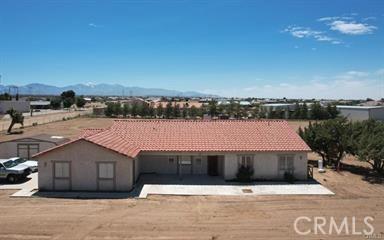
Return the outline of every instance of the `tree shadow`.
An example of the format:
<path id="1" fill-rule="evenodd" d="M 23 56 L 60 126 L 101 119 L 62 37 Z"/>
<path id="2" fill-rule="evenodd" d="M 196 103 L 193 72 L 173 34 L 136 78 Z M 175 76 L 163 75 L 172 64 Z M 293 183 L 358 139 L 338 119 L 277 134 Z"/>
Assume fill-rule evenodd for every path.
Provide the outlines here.
<path id="1" fill-rule="evenodd" d="M 341 171 L 347 171 L 354 174 L 358 175 L 362 177 L 362 180 L 366 181 L 372 184 L 383 184 L 384 182 L 384 175 L 376 172 L 371 169 L 371 168 L 347 163 L 341 162 Z M 308 164 L 314 167 L 318 167 L 318 161 L 316 160 L 308 160 Z M 328 170 L 336 171 L 336 169 L 334 168 L 328 168 L 324 167 Z"/>
<path id="2" fill-rule="evenodd" d="M 353 164 L 342 163 L 342 170 L 345 170 L 357 175 L 360 175 L 362 178 L 362 180 L 366 181 L 372 184 L 383 184 L 384 182 L 384 175 L 376 172 L 369 168 L 361 166 L 351 165 Z"/>

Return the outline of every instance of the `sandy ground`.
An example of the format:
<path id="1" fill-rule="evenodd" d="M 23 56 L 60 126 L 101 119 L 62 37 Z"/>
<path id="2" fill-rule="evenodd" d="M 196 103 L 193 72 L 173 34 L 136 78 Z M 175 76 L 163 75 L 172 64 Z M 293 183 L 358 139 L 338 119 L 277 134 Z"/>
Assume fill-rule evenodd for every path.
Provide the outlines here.
<path id="1" fill-rule="evenodd" d="M 348 217 L 351 231 L 352 217 L 356 216 L 356 230 L 360 231 L 365 227 L 362 223 L 364 216 L 371 216 L 375 219 L 372 223 L 376 234 L 384 234 L 384 185 L 371 184 L 363 180 L 361 176 L 346 171 L 339 173 L 330 170 L 323 174 L 314 173 L 317 180 L 336 193 L 336 196 L 280 196 L 224 197 L 212 196 L 208 197 L 164 196 L 151 196 L 147 199 L 85 200 L 75 199 L 33 198 L 9 198 L 10 190 L 0 190 L 0 239 L 296 239 L 300 238 L 305 239 L 364 239 L 363 236 L 343 235 L 319 235 L 313 234 L 302 236 L 296 234 L 293 227 L 294 221 L 297 217 L 306 216 L 312 219 L 316 216 L 333 217 L 337 220 L 341 221 L 343 217 Z M 313 227 L 309 223 L 303 222 L 297 226 L 303 231 Z"/>
<path id="2" fill-rule="evenodd" d="M 15 190 L 0 190 L 0 239 L 62 239 L 66 240 L 81 239 L 227 239 L 365 239 L 362 235 L 347 235 L 344 230 L 341 235 L 337 235 L 334 230 L 332 235 L 314 234 L 313 230 L 309 235 L 301 236 L 295 233 L 293 225 L 296 218 L 302 216 L 310 217 L 311 222 L 302 222 L 297 226 L 303 231 L 313 228 L 314 216 L 325 217 L 328 222 L 324 230 L 328 233 L 330 218 L 334 217 L 338 224 L 347 216 L 349 233 L 352 231 L 352 217 L 356 217 L 356 231 L 369 230 L 363 223 L 363 218 L 372 215 L 375 234 L 380 234 L 384 239 L 384 184 L 371 184 L 364 175 L 363 166 L 350 166 L 340 173 L 330 170 L 323 174 L 318 174 L 315 168 L 315 179 L 334 192 L 335 196 L 243 196 L 239 197 L 225 196 L 151 196 L 147 199 L 130 199 L 96 200 L 41 198 L 10 198 L 9 196 Z M 41 133 L 47 133 L 74 138 L 82 127 L 106 127 L 113 123 L 111 119 L 80 118 L 72 120 L 43 125 L 24 129 L 24 137 Z M 345 163 L 358 163 L 350 158 L 346 158 Z M 15 137 L 1 135 L 1 139 Z"/>

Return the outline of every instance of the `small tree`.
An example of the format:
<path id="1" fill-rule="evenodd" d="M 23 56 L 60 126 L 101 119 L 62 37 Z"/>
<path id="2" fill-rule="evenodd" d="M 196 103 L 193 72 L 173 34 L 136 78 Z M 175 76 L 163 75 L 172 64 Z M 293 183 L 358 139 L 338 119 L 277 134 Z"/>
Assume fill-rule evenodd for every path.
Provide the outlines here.
<path id="1" fill-rule="evenodd" d="M 147 103 L 144 103 L 140 105 L 141 109 L 140 114 L 139 112 L 140 116 L 144 117 L 148 117 L 149 113 L 149 107 Z"/>
<path id="2" fill-rule="evenodd" d="M 303 130 L 299 128 L 299 134 L 312 150 L 320 155 L 326 165 L 334 164 L 334 165 L 338 166 L 344 154 L 348 152 L 350 148 L 350 144 L 351 128 L 349 122 L 344 118 L 337 119 L 333 119 L 318 123 L 311 124 Z"/>
<path id="3" fill-rule="evenodd" d="M 181 113 L 179 104 L 175 104 L 174 108 L 173 109 L 173 114 L 175 118 L 179 118 L 181 115 Z"/>
<path id="4" fill-rule="evenodd" d="M 18 123 L 21 124 L 21 125 L 23 129 L 24 117 L 21 112 L 19 112 L 13 109 L 13 108 L 9 110 L 6 113 L 10 115 L 11 119 L 11 123 L 7 131 L 7 133 L 11 134 L 13 126 Z"/>
<path id="5" fill-rule="evenodd" d="M 356 125 L 354 129 L 357 134 L 355 135 L 356 139 L 357 145 L 355 152 L 359 160 L 364 161 L 369 163 L 376 172 L 380 173 L 384 173 L 384 123 L 379 122 L 371 120 L 372 121 L 366 121 L 362 123 L 355 123 Z"/>
<path id="6" fill-rule="evenodd" d="M 197 110 L 196 106 L 192 105 L 190 109 L 190 117 L 192 118 L 196 118 L 198 115 L 198 108 Z"/>
<path id="7" fill-rule="evenodd" d="M 122 114 L 124 118 L 128 116 L 126 115 L 128 115 L 130 110 L 129 105 L 130 104 L 125 104 L 123 105 Z"/>
<path id="8" fill-rule="evenodd" d="M 302 107 L 301 105 L 300 114 L 300 119 L 308 119 L 308 107 L 306 103 L 303 103 Z"/>
<path id="9" fill-rule="evenodd" d="M 185 103 L 182 109 L 182 118 L 186 119 L 188 116 L 188 110 L 189 110 L 187 105 Z"/>
<path id="10" fill-rule="evenodd" d="M 295 108 L 291 116 L 292 119 L 300 119 L 301 115 L 301 109 L 302 109 L 300 104 L 297 101 L 295 104 Z"/>
<path id="11" fill-rule="evenodd" d="M 156 116 L 156 111 L 154 107 L 150 105 L 149 105 L 148 109 L 148 113 L 149 117 L 153 118 L 154 117 Z"/>
<path id="12" fill-rule="evenodd" d="M 84 107 L 86 103 L 86 102 L 82 96 L 78 97 L 76 99 L 76 106 L 80 108 Z"/>
<path id="13" fill-rule="evenodd" d="M 136 117 L 139 113 L 140 112 L 139 109 L 140 111 L 139 107 L 140 108 L 138 103 L 136 102 L 134 102 L 131 106 L 131 115 L 132 117 Z"/>
<path id="14" fill-rule="evenodd" d="M 332 119 L 337 117 L 339 115 L 339 111 L 337 110 L 336 105 L 328 104 L 326 110 L 329 117 L 329 118 L 333 118 Z"/>
<path id="15" fill-rule="evenodd" d="M 62 98 L 64 108 L 68 108 L 72 106 L 75 102 L 75 92 L 72 90 L 67 90 L 69 91 L 65 91 L 61 93 L 61 100 Z"/>
<path id="16" fill-rule="evenodd" d="M 104 113 L 107 117 L 112 117 L 114 113 L 113 106 L 113 104 L 112 103 L 108 103 L 106 104 L 107 106 Z"/>
<path id="17" fill-rule="evenodd" d="M 217 110 L 217 101 L 213 100 L 209 102 L 209 113 L 211 117 L 217 116 L 218 111 Z"/>
<path id="18" fill-rule="evenodd" d="M 168 102 L 166 106 L 165 112 L 165 116 L 168 120 L 169 119 L 172 117 L 173 111 L 172 103 L 170 102 Z"/>
<path id="19" fill-rule="evenodd" d="M 161 103 L 157 106 L 156 111 L 156 115 L 161 118 L 162 117 L 164 113 L 164 109 Z"/>
<path id="20" fill-rule="evenodd" d="M 50 104 L 53 109 L 57 109 L 61 108 L 61 104 L 62 100 L 61 99 L 56 97 L 57 98 L 54 98 L 50 100 Z"/>

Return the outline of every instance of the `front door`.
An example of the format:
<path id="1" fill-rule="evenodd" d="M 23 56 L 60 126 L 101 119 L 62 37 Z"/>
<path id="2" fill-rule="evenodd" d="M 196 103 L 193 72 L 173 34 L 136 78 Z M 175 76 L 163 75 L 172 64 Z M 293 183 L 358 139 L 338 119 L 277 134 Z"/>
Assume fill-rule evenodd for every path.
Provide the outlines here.
<path id="1" fill-rule="evenodd" d="M 218 176 L 218 156 L 208 156 L 208 170 L 207 168 L 208 175 L 213 176 Z"/>

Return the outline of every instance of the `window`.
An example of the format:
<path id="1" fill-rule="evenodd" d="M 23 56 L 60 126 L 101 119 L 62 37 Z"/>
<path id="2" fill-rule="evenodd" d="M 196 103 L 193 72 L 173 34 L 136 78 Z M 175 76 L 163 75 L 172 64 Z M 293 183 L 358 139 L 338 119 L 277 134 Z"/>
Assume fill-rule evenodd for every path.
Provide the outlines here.
<path id="1" fill-rule="evenodd" d="M 202 161 L 201 158 L 196 158 L 195 161 L 196 165 L 201 165 Z"/>
<path id="2" fill-rule="evenodd" d="M 192 163 L 192 157 L 190 156 L 180 156 L 180 165 L 191 165 Z"/>
<path id="3" fill-rule="evenodd" d="M 238 163 L 239 167 L 248 167 L 253 168 L 253 155 L 241 155 L 239 156 L 238 157 Z"/>
<path id="4" fill-rule="evenodd" d="M 168 160 L 169 164 L 174 164 L 175 160 L 176 159 L 172 156 L 173 157 L 169 157 Z"/>
<path id="5" fill-rule="evenodd" d="M 98 178 L 101 179 L 113 179 L 114 177 L 114 163 L 98 163 Z"/>
<path id="6" fill-rule="evenodd" d="M 18 144 L 17 147 L 17 153 L 18 157 L 20 157 L 30 159 L 33 155 L 38 153 L 39 151 L 39 144 Z"/>
<path id="7" fill-rule="evenodd" d="M 68 162 L 55 162 L 54 165 L 54 177 L 57 178 L 69 178 L 70 176 L 70 163 Z"/>
<path id="8" fill-rule="evenodd" d="M 278 163 L 278 167 L 280 171 L 293 171 L 294 169 L 294 156 L 292 155 L 280 155 L 279 158 Z"/>

